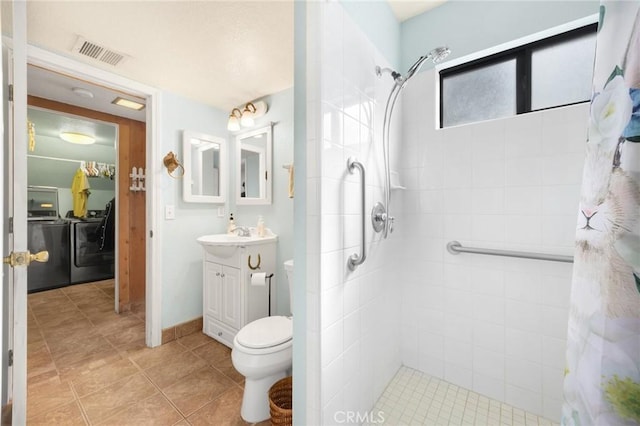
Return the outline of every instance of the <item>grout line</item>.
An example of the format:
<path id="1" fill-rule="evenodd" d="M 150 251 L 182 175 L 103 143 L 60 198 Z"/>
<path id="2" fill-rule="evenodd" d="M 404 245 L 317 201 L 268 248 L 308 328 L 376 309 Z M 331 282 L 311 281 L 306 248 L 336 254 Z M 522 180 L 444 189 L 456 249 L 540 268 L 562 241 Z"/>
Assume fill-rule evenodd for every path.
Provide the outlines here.
<path id="1" fill-rule="evenodd" d="M 83 405 L 78 394 L 76 389 L 71 380 L 69 380 L 69 385 L 71 389 L 74 396 L 76 402 L 80 409 L 81 414 L 86 425 L 91 426 L 91 423 Z"/>

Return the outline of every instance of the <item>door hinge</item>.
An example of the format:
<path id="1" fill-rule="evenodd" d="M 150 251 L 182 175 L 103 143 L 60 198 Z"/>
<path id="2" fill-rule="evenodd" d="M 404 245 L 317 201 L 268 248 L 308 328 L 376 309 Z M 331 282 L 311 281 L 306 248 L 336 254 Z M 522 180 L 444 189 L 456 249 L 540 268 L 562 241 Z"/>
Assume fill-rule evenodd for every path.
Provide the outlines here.
<path id="1" fill-rule="evenodd" d="M 8 366 L 12 366 L 13 364 L 13 350 L 9 350 L 8 353 Z"/>
<path id="2" fill-rule="evenodd" d="M 13 84 L 9 84 L 8 89 L 8 99 L 11 103 L 14 99 L 14 88 Z"/>
<path id="3" fill-rule="evenodd" d="M 13 217 L 9 217 L 8 228 L 9 228 L 8 231 L 9 234 L 13 234 Z"/>
<path id="4" fill-rule="evenodd" d="M 265 180 L 268 180 L 268 171 L 265 171 Z"/>
<path id="5" fill-rule="evenodd" d="M 150 237 L 151 238 L 153 238 L 153 231 L 151 230 L 149 231 Z"/>

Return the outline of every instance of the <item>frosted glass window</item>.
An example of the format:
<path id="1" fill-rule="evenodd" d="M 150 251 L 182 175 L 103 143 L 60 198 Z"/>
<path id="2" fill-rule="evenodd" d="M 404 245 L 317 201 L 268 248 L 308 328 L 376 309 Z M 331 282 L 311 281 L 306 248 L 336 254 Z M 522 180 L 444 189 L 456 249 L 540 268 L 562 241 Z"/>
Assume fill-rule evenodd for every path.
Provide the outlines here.
<path id="1" fill-rule="evenodd" d="M 511 59 L 506 61 L 445 77 L 442 82 L 443 122 L 444 127 L 485 120 L 516 115 L 516 59 Z"/>
<path id="2" fill-rule="evenodd" d="M 591 87 L 595 50 L 596 34 L 590 34 L 540 49 L 535 50 L 531 57 L 531 76 L 532 80 L 531 109 L 535 110 L 574 103 L 589 100 L 591 95 Z"/>

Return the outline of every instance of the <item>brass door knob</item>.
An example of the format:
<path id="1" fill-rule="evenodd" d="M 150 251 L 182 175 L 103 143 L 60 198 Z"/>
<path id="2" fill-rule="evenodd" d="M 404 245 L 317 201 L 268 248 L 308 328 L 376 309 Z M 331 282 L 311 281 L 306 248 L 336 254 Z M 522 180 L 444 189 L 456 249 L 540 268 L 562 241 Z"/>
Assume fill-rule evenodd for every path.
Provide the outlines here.
<path id="1" fill-rule="evenodd" d="M 8 264 L 12 267 L 19 266 L 28 266 L 32 261 L 41 262 L 47 262 L 49 258 L 49 254 L 47 250 L 32 254 L 28 251 L 24 252 L 13 252 L 8 256 L 3 258 L 3 263 Z"/>
<path id="2" fill-rule="evenodd" d="M 49 258 L 49 252 L 45 250 L 44 250 L 34 254 L 29 253 L 30 262 L 42 262 L 40 263 L 48 262 Z"/>

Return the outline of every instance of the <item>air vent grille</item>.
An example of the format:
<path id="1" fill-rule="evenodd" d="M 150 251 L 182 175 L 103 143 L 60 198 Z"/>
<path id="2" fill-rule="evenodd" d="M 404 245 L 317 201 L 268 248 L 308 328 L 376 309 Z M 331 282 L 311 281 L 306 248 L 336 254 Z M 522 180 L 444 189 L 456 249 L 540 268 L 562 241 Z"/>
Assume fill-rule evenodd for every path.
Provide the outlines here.
<path id="1" fill-rule="evenodd" d="M 80 55 L 91 58 L 110 65 L 116 66 L 129 56 L 117 52 L 99 45 L 99 44 L 87 40 L 83 37 L 79 36 L 72 50 L 74 52 Z"/>

